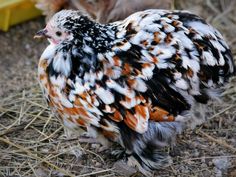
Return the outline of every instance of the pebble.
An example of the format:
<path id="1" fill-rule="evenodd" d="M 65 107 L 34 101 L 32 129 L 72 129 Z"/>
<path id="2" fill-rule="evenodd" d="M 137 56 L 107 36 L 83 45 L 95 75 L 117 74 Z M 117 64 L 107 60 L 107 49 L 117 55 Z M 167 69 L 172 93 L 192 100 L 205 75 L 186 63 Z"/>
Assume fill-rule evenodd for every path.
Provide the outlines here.
<path id="1" fill-rule="evenodd" d="M 97 149 L 101 146 L 98 144 L 91 144 L 91 148 L 96 149 Z"/>
<path id="2" fill-rule="evenodd" d="M 194 158 L 195 157 L 198 157 L 200 153 L 199 152 L 196 148 L 193 153 Z"/>
<path id="3" fill-rule="evenodd" d="M 212 161 L 216 168 L 220 170 L 226 170 L 230 165 L 230 163 L 227 157 L 221 157 L 219 158 L 214 158 Z"/>

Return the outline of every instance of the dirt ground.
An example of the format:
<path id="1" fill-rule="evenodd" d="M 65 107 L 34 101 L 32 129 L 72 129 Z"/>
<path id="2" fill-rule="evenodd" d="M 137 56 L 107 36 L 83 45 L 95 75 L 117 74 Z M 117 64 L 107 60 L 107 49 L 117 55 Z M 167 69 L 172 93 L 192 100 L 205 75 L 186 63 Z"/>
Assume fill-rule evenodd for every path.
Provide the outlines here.
<path id="1" fill-rule="evenodd" d="M 33 37 L 36 32 L 43 27 L 44 20 L 42 16 L 41 18 L 16 26 L 15 26 L 6 33 L 0 31 L 0 43 L 1 47 L 0 54 L 0 86 L 1 84 L 0 95 L 2 97 L 6 97 L 13 92 L 18 90 L 19 91 L 27 87 L 29 87 L 33 84 L 35 84 L 36 78 L 37 64 L 40 54 L 46 46 L 46 42 L 34 40 Z"/>
<path id="2" fill-rule="evenodd" d="M 33 40 L 33 34 L 44 26 L 44 17 L 36 19 L 13 27 L 6 33 L 0 31 L 0 177 L 4 176 L 36 176 L 40 177 L 53 176 L 122 176 L 113 169 L 114 160 L 110 154 L 113 148 L 99 154 L 96 149 L 99 145 L 94 143 L 90 144 L 81 142 L 75 137 L 68 139 L 63 136 L 64 133 L 63 128 L 56 118 L 52 116 L 43 99 L 36 79 L 37 71 L 37 64 L 40 55 L 46 46 L 48 42 Z M 155 172 L 155 176 L 197 176 L 201 177 L 210 176 L 215 176 L 220 177 L 226 176 L 235 177 L 236 175 L 236 78 L 233 78 L 226 91 L 223 95 L 222 103 L 213 102 L 209 104 L 207 113 L 208 121 L 194 130 L 186 130 L 183 134 L 178 137 L 176 145 L 168 150 L 173 158 L 173 163 L 171 166 Z M 236 2 L 227 0 L 217 1 L 219 3 L 214 3 L 210 0 L 196 0 L 194 3 L 190 1 L 184 1 L 187 3 L 179 3 L 178 7 L 184 9 L 189 9 L 201 15 L 222 32 L 230 46 L 236 61 Z M 77 158 L 74 154 L 78 154 Z"/>

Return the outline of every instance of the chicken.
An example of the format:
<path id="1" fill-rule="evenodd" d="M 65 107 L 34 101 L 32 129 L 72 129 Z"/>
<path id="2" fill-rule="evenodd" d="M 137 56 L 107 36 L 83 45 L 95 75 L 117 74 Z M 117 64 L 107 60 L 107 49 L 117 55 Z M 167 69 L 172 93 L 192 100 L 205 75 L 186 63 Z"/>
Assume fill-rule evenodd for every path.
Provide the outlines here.
<path id="1" fill-rule="evenodd" d="M 194 122 L 197 118 L 192 115 L 198 104 L 205 105 L 210 99 L 217 99 L 220 95 L 229 79 L 235 73 L 235 68 L 230 50 L 220 33 L 198 16 L 186 11 L 148 10 L 135 13 L 122 21 L 106 24 L 97 23 L 79 11 L 63 10 L 53 16 L 44 28 L 35 35 L 39 37 L 45 36 L 50 43 L 43 53 L 39 61 L 38 72 L 40 83 L 46 99 L 52 111 L 68 129 L 76 131 L 80 128 L 87 132 L 92 137 L 97 138 L 104 145 L 111 141 L 120 144 L 125 150 L 124 158 L 129 166 L 136 166 L 140 171 L 148 176 L 153 169 L 159 169 L 171 161 L 169 156 L 161 149 L 174 143 L 176 135 L 181 132 L 184 127 L 185 122 Z"/>
<path id="2" fill-rule="evenodd" d="M 135 12 L 151 8 L 155 8 L 170 9 L 173 2 L 173 0 L 144 0 L 146 1 L 138 0 L 128 0 L 130 1 L 124 0 L 80 0 L 36 0 L 37 4 L 36 3 L 36 7 L 43 11 L 43 14 L 46 15 L 47 20 L 54 14 L 59 11 L 63 9 L 77 9 L 82 10 L 86 12 L 94 19 L 99 22 L 104 23 L 113 22 L 118 20 L 122 20 L 131 14 Z"/>

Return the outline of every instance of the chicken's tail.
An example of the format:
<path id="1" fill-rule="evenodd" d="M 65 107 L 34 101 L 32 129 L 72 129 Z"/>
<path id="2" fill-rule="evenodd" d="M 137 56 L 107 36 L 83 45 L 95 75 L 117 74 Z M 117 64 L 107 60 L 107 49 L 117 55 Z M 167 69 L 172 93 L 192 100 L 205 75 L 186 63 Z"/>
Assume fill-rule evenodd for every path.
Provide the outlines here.
<path id="1" fill-rule="evenodd" d="M 149 124 L 148 131 L 143 134 L 139 134 L 125 127 L 126 126 L 122 127 L 121 135 L 122 135 L 123 144 L 127 150 L 126 154 L 127 156 L 127 162 L 129 166 L 136 167 L 144 174 L 147 176 L 150 176 L 150 172 L 156 169 L 159 169 L 168 166 L 173 162 L 167 151 L 164 147 L 175 144 L 175 139 L 177 134 L 181 132 L 183 128 L 183 124 L 180 122 L 150 122 Z"/>

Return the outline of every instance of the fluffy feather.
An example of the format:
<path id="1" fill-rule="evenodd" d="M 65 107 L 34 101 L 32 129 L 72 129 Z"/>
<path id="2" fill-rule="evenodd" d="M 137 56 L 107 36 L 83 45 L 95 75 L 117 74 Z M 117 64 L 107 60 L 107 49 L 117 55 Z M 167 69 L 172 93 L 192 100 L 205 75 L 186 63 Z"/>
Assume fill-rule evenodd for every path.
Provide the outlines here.
<path id="1" fill-rule="evenodd" d="M 137 166 L 139 170 L 146 174 L 151 170 L 160 168 L 169 161 L 168 155 L 160 150 L 164 147 L 173 144 L 176 136 L 183 128 L 184 122 L 189 122 L 194 125 L 204 119 L 204 115 L 198 115 L 195 109 L 201 105 L 205 104 L 214 97 L 220 97 L 220 91 L 234 73 L 235 69 L 230 50 L 219 32 L 199 17 L 186 11 L 148 10 L 134 13 L 123 21 L 103 25 L 93 21 L 78 11 L 60 11 L 54 15 L 45 28 L 44 35 L 49 38 L 50 46 L 46 48 L 39 62 L 39 79 L 50 107 L 68 128 L 83 127 L 89 133 L 91 129 L 95 137 L 101 137 L 120 144 L 126 151 L 128 164 Z"/>

